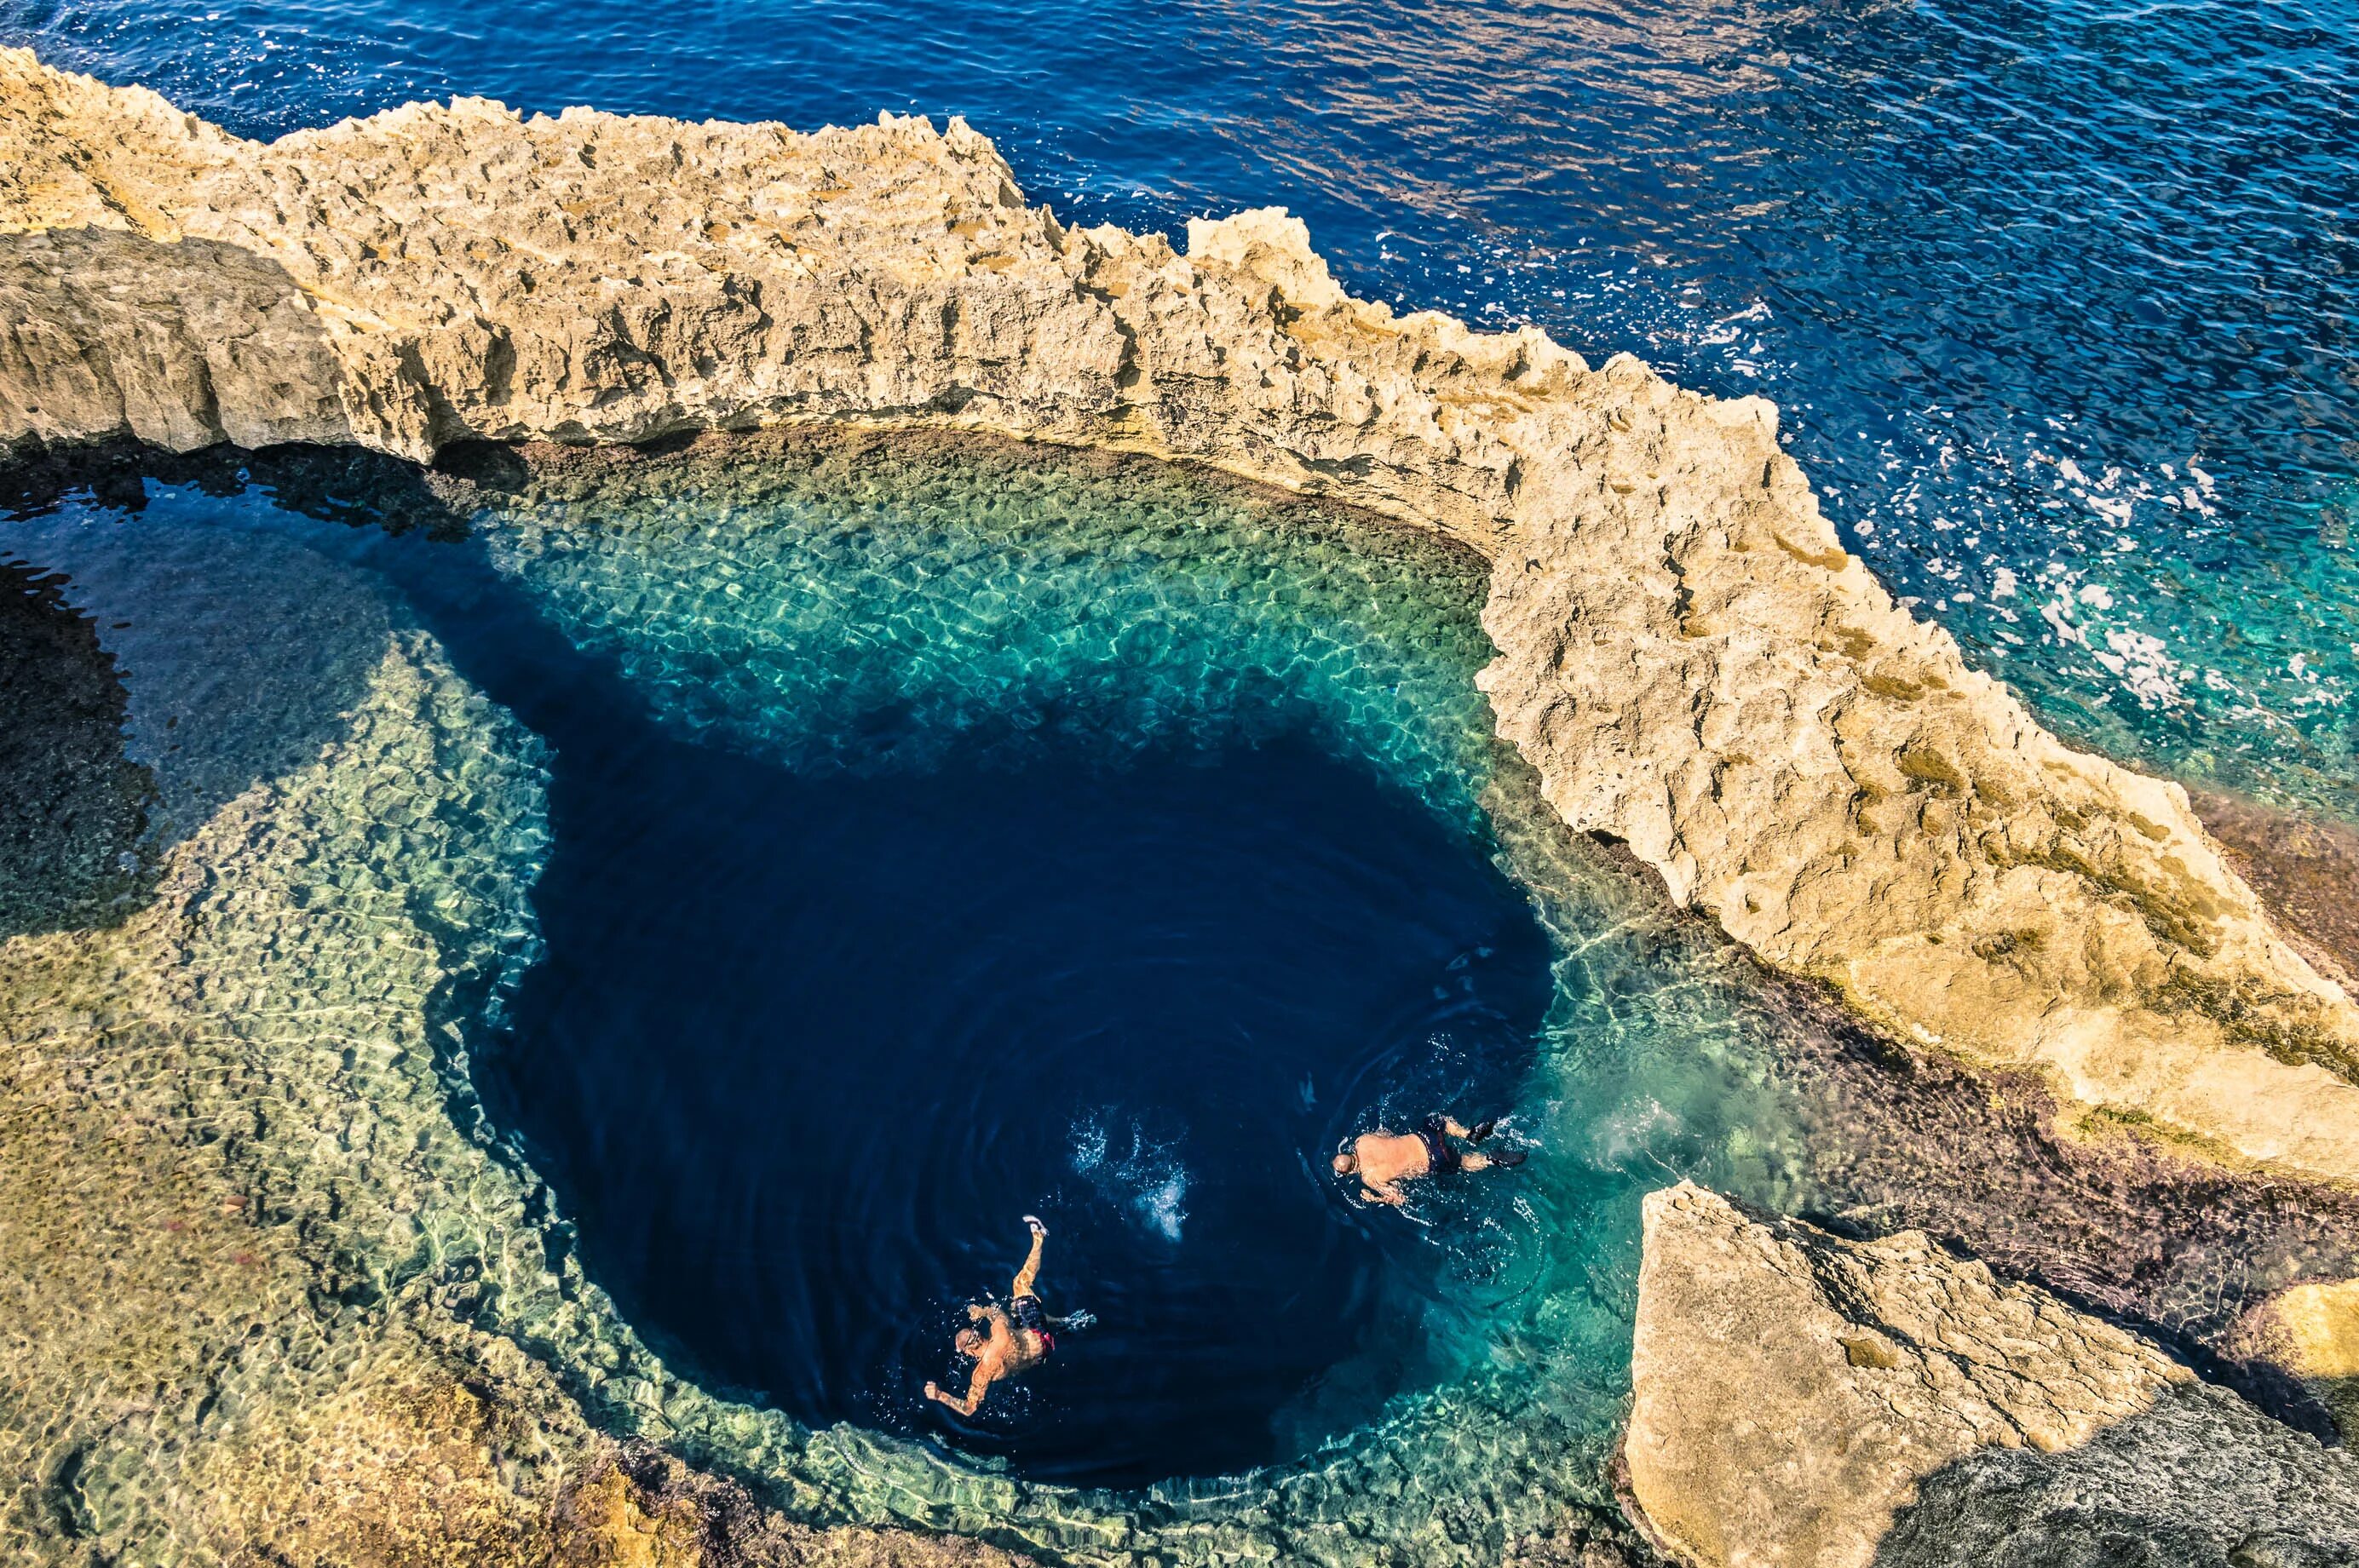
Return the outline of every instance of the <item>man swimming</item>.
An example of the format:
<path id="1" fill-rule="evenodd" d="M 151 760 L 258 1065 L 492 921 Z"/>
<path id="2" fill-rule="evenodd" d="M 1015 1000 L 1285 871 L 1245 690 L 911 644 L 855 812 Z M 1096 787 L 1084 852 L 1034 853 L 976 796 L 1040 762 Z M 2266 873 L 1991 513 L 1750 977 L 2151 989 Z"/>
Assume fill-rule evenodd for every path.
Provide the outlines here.
<path id="1" fill-rule="evenodd" d="M 1355 1137 L 1350 1151 L 1335 1154 L 1332 1166 L 1338 1176 L 1358 1173 L 1364 1192 L 1372 1201 L 1399 1206 L 1408 1201 L 1397 1184 L 1404 1181 L 1462 1171 L 1472 1173 L 1495 1167 L 1513 1168 L 1525 1162 L 1527 1156 L 1522 1151 L 1504 1150 L 1490 1155 L 1471 1149 L 1462 1152 L 1451 1141 L 1454 1139 L 1478 1144 L 1489 1136 L 1496 1123 L 1487 1119 L 1471 1130 L 1447 1116 L 1428 1116 L 1413 1132 L 1397 1134 L 1380 1130 Z"/>
<path id="2" fill-rule="evenodd" d="M 954 1398 L 930 1380 L 924 1387 L 925 1395 L 966 1416 L 973 1415 L 992 1382 L 1026 1372 L 1046 1360 L 1057 1346 L 1050 1327 L 1063 1327 L 1065 1321 L 1049 1316 L 1034 1289 L 1042 1257 L 1047 1229 L 1037 1217 L 1023 1217 L 1032 1238 L 1027 1257 L 1013 1281 L 1008 1306 L 1004 1310 L 995 1303 L 967 1306 L 970 1326 L 961 1329 L 953 1341 L 956 1352 L 975 1361 L 969 1389 L 963 1399 Z"/>

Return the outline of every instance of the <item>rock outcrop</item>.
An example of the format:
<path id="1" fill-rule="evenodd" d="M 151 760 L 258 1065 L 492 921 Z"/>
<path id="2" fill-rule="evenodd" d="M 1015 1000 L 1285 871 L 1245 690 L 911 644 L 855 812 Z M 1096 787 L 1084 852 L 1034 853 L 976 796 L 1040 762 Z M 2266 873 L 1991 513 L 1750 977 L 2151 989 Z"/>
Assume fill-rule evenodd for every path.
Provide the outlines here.
<path id="1" fill-rule="evenodd" d="M 2187 1564 L 2350 1563 L 2359 1552 L 2359 1461 L 2273 1421 L 2231 1392 L 2207 1384 L 2151 1343 L 1948 1254 L 1912 1231 L 1866 1244 L 1844 1241 L 1794 1220 L 1753 1220 L 1715 1195 L 1685 1184 L 1648 1197 L 1634 1358 L 1635 1403 L 1624 1450 L 1630 1498 L 1649 1530 L 1676 1559 L 1713 1568 L 1864 1568 L 1867 1564 L 2123 1562 Z"/>
<path id="2" fill-rule="evenodd" d="M 1625 842 L 1671 890 L 1780 970 L 1830 983 L 1859 1011 L 1919 1044 L 2048 1076 L 2066 1101 L 2241 1161 L 2359 1179 L 2359 1008 L 2290 947 L 2199 825 L 2182 790 L 2063 747 L 1936 628 L 1913 621 L 1836 539 L 1761 400 L 1718 401 L 1677 389 L 1626 355 L 1594 370 L 1534 329 L 1493 335 L 1346 297 L 1294 221 L 1272 211 L 1190 224 L 1184 255 L 1158 236 L 1068 228 L 1024 199 L 985 138 L 907 118 L 819 133 L 592 114 L 526 119 L 483 99 L 408 108 L 260 145 L 234 138 L 139 89 L 115 89 L 0 52 L 0 441 L 70 442 L 127 433 L 165 446 L 349 440 L 423 460 L 458 439 L 638 440 L 685 428 L 823 419 L 920 422 L 1154 452 L 1343 499 L 1462 537 L 1495 563 L 1485 624 L 1500 653 L 1484 681 L 1498 720 L 1568 824 Z"/>
<path id="3" fill-rule="evenodd" d="M 2253 1306 L 2240 1318 L 2229 1340 L 2229 1348 L 2239 1357 L 2275 1368 L 2294 1379 L 2324 1408 L 2346 1443 L 2359 1443 L 2359 1279 L 2310 1281 L 2288 1288 Z"/>

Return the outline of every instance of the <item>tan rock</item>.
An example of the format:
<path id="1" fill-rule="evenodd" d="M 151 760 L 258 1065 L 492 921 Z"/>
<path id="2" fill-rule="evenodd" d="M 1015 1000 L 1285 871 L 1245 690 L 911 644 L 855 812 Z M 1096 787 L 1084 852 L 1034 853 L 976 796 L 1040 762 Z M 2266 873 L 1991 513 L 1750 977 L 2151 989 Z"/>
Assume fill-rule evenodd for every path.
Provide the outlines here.
<path id="1" fill-rule="evenodd" d="M 1631 1498 L 1658 1543 L 1680 1561 L 1719 1568 L 1850 1568 L 1869 1563 L 2063 1561 L 2085 1532 L 2184 1548 L 2182 1563 L 2227 1562 L 2255 1541 L 2300 1549 L 2283 1562 L 2359 1543 L 2359 1462 L 2271 1421 L 2228 1391 L 2210 1387 L 2150 1343 L 1943 1251 L 1918 1232 L 1853 1244 L 1794 1221 L 1751 1220 L 1719 1196 L 1687 1184 L 1648 1196 L 1633 1368 L 1635 1400 L 1624 1450 Z"/>
<path id="2" fill-rule="evenodd" d="M 1296 221 L 1271 211 L 1190 225 L 1184 256 L 1158 236 L 1068 229 L 1022 199 L 998 154 L 970 128 L 904 119 L 818 132 L 569 112 L 526 119 L 483 99 L 403 109 L 262 144 L 236 140 L 147 93 L 47 70 L 25 51 L 0 51 L 0 442 L 133 434 L 167 446 L 348 438 L 419 459 L 459 438 L 633 441 L 683 428 L 816 419 L 919 422 L 1178 456 L 1298 490 L 1324 492 L 1466 539 L 1495 563 L 1485 624 L 1501 654 L 1483 678 L 1499 722 L 1568 824 L 1624 841 L 1671 890 L 1780 969 L 1831 983 L 1860 1011 L 1919 1044 L 2045 1074 L 2068 1101 L 2234 1159 L 2359 1180 L 2359 1009 L 2290 947 L 2191 814 L 2184 791 L 2065 748 L 1843 552 L 1761 400 L 1717 401 L 1677 389 L 1626 355 L 1595 370 L 1533 329 L 1495 335 L 1344 296 Z"/>
<path id="3" fill-rule="evenodd" d="M 2346 1441 L 2359 1440 L 2359 1279 L 2298 1284 L 2269 1298 L 2245 1314 L 2230 1338 L 2238 1353 L 2274 1366 L 2306 1386 L 2326 1409 Z"/>

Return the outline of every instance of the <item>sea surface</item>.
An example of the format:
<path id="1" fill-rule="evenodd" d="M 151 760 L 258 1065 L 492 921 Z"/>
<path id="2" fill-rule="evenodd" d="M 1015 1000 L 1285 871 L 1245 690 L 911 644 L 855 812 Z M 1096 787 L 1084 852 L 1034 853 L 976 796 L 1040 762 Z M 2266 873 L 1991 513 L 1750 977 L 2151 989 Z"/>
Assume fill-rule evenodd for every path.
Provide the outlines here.
<path id="1" fill-rule="evenodd" d="M 2001 0 L 1692 0 L 1689 4 L 1044 3 L 696 0 L 655 13 L 607 0 L 484 3 L 0 0 L 0 41 L 30 43 L 53 62 L 151 87 L 244 135 L 266 137 L 417 100 L 472 92 L 540 113 L 573 104 L 679 116 L 853 124 L 884 110 L 963 116 L 998 141 L 1030 195 L 1070 217 L 1175 232 L 1187 217 L 1277 203 L 1297 211 L 1353 290 L 1496 326 L 1534 321 L 1594 361 L 1628 350 L 1692 387 L 1770 397 L 1848 543 L 2066 734 L 2152 767 L 2359 818 L 2359 7 L 2346 0 L 2015 4 Z"/>

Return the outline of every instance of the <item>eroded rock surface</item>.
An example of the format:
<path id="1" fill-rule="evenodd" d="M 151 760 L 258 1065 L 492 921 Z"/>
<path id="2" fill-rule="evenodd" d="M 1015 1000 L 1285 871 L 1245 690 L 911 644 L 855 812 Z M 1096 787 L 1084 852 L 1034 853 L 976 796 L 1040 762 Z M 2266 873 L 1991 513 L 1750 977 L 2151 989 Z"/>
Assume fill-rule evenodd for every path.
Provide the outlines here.
<path id="1" fill-rule="evenodd" d="M 1755 1221 L 1718 1196 L 1685 1183 L 1648 1197 L 1634 1361 L 1635 1404 L 1624 1451 L 1631 1496 L 1652 1531 L 1675 1556 L 1716 1568 L 2102 1561 L 2188 1563 L 2348 1562 L 2359 1548 L 2359 1462 L 2272 1421 L 2232 1393 L 2206 1384 L 2152 1344 L 1940 1249 L 1917 1232 L 1854 1244 L 1795 1221 Z"/>
<path id="2" fill-rule="evenodd" d="M 458 438 L 632 441 L 682 428 L 822 418 L 930 422 L 1180 456 L 1445 529 L 1482 548 L 1495 565 L 1485 623 L 1501 654 L 1484 679 L 1502 732 L 1539 769 L 1547 799 L 1573 827 L 1623 839 L 1671 889 L 1780 969 L 1832 983 L 1857 1010 L 1908 1037 L 1986 1065 L 2038 1067 L 2073 1102 L 2229 1155 L 2345 1180 L 2359 1175 L 2359 1010 L 2285 942 L 2192 816 L 2183 791 L 2064 748 L 1843 552 L 1759 399 L 1721 402 L 1677 389 L 1626 355 L 1595 371 L 1533 329 L 1493 336 L 1344 296 L 1295 221 L 1268 211 L 1190 225 L 1185 255 L 1157 236 L 1067 228 L 1025 200 L 984 137 L 907 118 L 816 133 L 571 111 L 527 120 L 483 99 L 410 107 L 259 145 L 233 137 L 139 89 L 114 89 L 0 51 L 0 440 L 74 441 L 128 432 L 167 446 L 346 439 L 422 459 Z"/>

